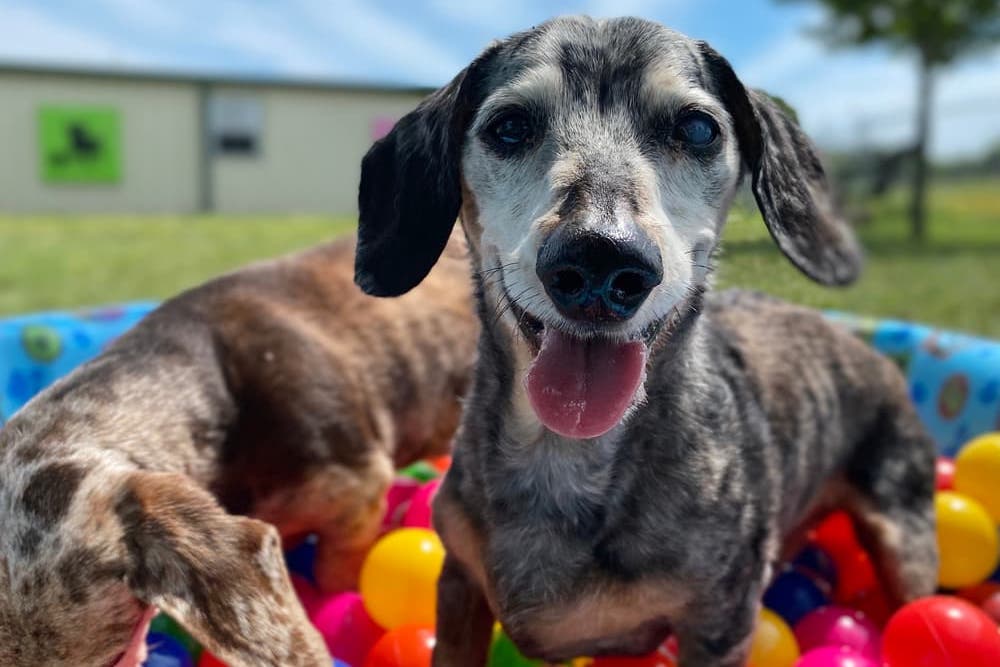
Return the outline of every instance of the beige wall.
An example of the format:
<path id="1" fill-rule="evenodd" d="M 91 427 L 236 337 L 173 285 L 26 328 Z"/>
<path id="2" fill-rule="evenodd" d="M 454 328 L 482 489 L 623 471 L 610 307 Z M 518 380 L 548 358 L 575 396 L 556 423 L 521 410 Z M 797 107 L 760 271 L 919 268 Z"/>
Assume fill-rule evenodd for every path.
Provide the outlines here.
<path id="1" fill-rule="evenodd" d="M 330 212 L 340 214 L 356 213 L 360 161 L 372 142 L 371 123 L 378 116 L 399 117 L 416 106 L 422 96 L 414 93 L 321 90 L 217 85 L 212 88 L 220 93 L 254 97 L 260 100 L 263 108 L 262 146 L 256 157 L 216 156 L 213 161 L 212 177 L 215 208 L 220 212 Z"/>
<path id="2" fill-rule="evenodd" d="M 46 74 L 0 73 L 0 212 L 191 212 L 198 208 L 199 110 L 195 85 L 189 84 Z M 112 106 L 120 111 L 122 138 L 122 178 L 118 184 L 73 185 L 44 183 L 41 179 L 37 141 L 37 113 L 39 106 L 48 103 Z"/>

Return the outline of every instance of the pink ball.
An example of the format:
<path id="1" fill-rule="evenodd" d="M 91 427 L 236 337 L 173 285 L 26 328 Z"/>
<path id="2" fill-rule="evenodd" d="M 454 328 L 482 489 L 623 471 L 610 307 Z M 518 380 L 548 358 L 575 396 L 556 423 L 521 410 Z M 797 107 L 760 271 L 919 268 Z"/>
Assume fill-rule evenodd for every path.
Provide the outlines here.
<path id="1" fill-rule="evenodd" d="M 432 502 L 441 482 L 440 478 L 426 482 L 414 495 L 410 501 L 409 507 L 403 519 L 402 527 L 432 528 Z"/>
<path id="2" fill-rule="evenodd" d="M 831 605 L 820 608 L 806 616 L 795 625 L 794 632 L 800 648 L 804 653 L 816 648 L 824 647 L 847 648 L 877 663 L 880 659 L 880 647 L 881 639 L 878 627 L 861 612 L 836 605 Z"/>
<path id="3" fill-rule="evenodd" d="M 332 655 L 352 665 L 361 665 L 372 648 L 385 633 L 384 629 L 377 625 L 366 612 L 360 594 L 351 592 L 336 595 L 325 600 L 315 608 L 310 618 L 323 637 Z"/>
<path id="4" fill-rule="evenodd" d="M 404 517 L 409 508 L 411 500 L 421 487 L 419 482 L 410 478 L 402 477 L 397 477 L 393 482 L 387 494 L 387 507 L 382 526 L 384 533 L 401 526 Z"/>
<path id="5" fill-rule="evenodd" d="M 808 651 L 795 663 L 795 667 L 879 667 L 879 663 L 848 648 L 827 646 Z"/>

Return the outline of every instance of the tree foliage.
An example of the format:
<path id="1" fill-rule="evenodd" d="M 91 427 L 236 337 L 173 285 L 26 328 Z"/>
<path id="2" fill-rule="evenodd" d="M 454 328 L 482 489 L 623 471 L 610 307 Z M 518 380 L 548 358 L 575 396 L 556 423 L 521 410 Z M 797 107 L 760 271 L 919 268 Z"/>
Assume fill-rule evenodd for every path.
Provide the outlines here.
<path id="1" fill-rule="evenodd" d="M 827 9 L 829 20 L 818 30 L 825 41 L 835 45 L 846 45 L 884 43 L 897 50 L 916 50 L 928 66 L 945 65 L 974 50 L 994 44 L 1000 39 L 1000 0 L 817 0 Z"/>

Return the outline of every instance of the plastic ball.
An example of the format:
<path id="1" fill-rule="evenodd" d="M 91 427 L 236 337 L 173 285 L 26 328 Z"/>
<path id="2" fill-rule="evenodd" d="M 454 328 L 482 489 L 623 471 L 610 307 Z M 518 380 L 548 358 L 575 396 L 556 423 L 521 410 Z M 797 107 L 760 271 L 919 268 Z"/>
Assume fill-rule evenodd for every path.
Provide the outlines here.
<path id="1" fill-rule="evenodd" d="M 198 663 L 198 667 L 228 667 L 226 663 L 225 663 L 205 650 L 201 655 Z"/>
<path id="2" fill-rule="evenodd" d="M 433 650 L 435 643 L 435 636 L 433 631 L 430 627 L 415 625 L 403 625 L 388 632 L 375 644 L 364 663 L 364 667 L 430 667 Z"/>
<path id="3" fill-rule="evenodd" d="M 1000 583 L 992 581 L 986 581 L 979 584 L 959 590 L 955 595 L 978 606 L 988 599 L 994 594 L 1000 592 Z"/>
<path id="4" fill-rule="evenodd" d="M 386 631 L 374 622 L 366 611 L 360 595 L 356 593 L 343 593 L 319 602 L 310 614 L 310 619 L 324 639 L 330 652 L 350 664 L 360 665 L 376 643 L 381 639 Z"/>
<path id="5" fill-rule="evenodd" d="M 803 655 L 799 661 L 795 663 L 795 667 L 880 667 L 878 662 L 849 648 L 826 646 L 809 651 Z"/>
<path id="6" fill-rule="evenodd" d="M 757 665 L 767 667 L 793 667 L 799 656 L 799 650 L 794 634 L 782 618 L 772 611 L 766 609 L 762 609 L 759 616 L 756 630 L 753 637 L 749 661 L 752 665 Z"/>
<path id="7" fill-rule="evenodd" d="M 980 604 L 980 608 L 996 623 L 1000 623 L 1000 593 L 994 593 Z"/>
<path id="8" fill-rule="evenodd" d="M 984 613 L 968 602 L 952 596 L 933 596 L 909 603 L 894 615 L 885 629 L 883 641 L 883 657 L 888 667 L 937 667 L 944 665 L 951 667 L 994 667 L 1000 664 L 1000 635 L 994 622 Z"/>
<path id="9" fill-rule="evenodd" d="M 1000 523 L 1000 448 L 1000 432 L 981 436 L 971 441 L 960 450 L 955 462 L 954 487 L 956 491 L 969 496 L 978 501 L 990 515 L 994 523 Z"/>
<path id="10" fill-rule="evenodd" d="M 362 567 L 359 587 L 365 608 L 374 621 L 384 628 L 391 629 L 404 625 L 433 626 L 436 620 L 436 583 L 441 571 L 445 554 L 443 546 L 437 535 L 430 530 L 417 528 L 404 528 L 392 532 L 381 538 L 370 551 Z"/>
<path id="11" fill-rule="evenodd" d="M 939 583 L 942 587 L 955 589 L 973 585 L 986 580 L 996 567 L 1000 552 L 996 527 L 986 510 L 976 501 L 962 494 L 947 491 L 936 493 L 935 506 L 937 517 L 937 537 L 940 554 Z"/>
<path id="12" fill-rule="evenodd" d="M 315 575 L 314 571 L 318 540 L 317 535 L 309 535 L 286 551 L 285 555 L 286 565 L 290 573 L 297 574 L 301 576 L 311 583 L 315 584 Z"/>
<path id="13" fill-rule="evenodd" d="M 144 665 L 146 667 L 194 667 L 194 661 L 185 646 L 177 639 L 169 635 L 158 632 L 151 632 L 147 635 L 146 642 L 149 653 Z"/>
<path id="14" fill-rule="evenodd" d="M 936 461 L 935 473 L 935 485 L 937 491 L 951 490 L 954 488 L 955 464 L 954 460 L 945 456 L 939 456 Z"/>
<path id="15" fill-rule="evenodd" d="M 843 556 L 837 563 L 839 576 L 833 597 L 834 601 L 840 604 L 849 604 L 861 597 L 865 596 L 878 589 L 878 579 L 869 554 L 859 546 L 853 553 Z"/>
<path id="16" fill-rule="evenodd" d="M 804 548 L 791 563 L 793 568 L 815 579 L 826 583 L 831 589 L 835 588 L 838 579 L 835 562 L 832 556 L 819 546 L 812 545 Z"/>
<path id="17" fill-rule="evenodd" d="M 452 456 L 448 455 L 441 456 L 430 459 L 428 461 L 433 467 L 443 474 L 451 467 L 452 461 Z"/>
<path id="18" fill-rule="evenodd" d="M 828 597 L 813 578 L 793 569 L 785 569 L 773 582 L 764 594 L 763 601 L 764 606 L 781 616 L 788 624 L 793 625 L 808 613 L 829 603 Z"/>
<path id="19" fill-rule="evenodd" d="M 412 497 L 402 523 L 403 527 L 432 528 L 432 502 L 441 483 L 439 478 L 428 482 L 421 486 Z"/>
<path id="20" fill-rule="evenodd" d="M 831 605 L 817 610 L 804 617 L 794 628 L 794 633 L 801 651 L 806 652 L 822 647 L 845 647 L 862 656 L 877 662 L 880 656 L 880 633 L 878 627 L 861 612 L 843 607 Z"/>
<path id="21" fill-rule="evenodd" d="M 178 623 L 165 613 L 159 613 L 151 621 L 148 633 L 150 635 L 157 633 L 167 635 L 178 641 L 182 645 L 194 661 L 200 656 L 202 649 L 198 642 L 181 626 Z"/>
<path id="22" fill-rule="evenodd" d="M 414 479 L 422 483 L 438 477 L 440 473 L 432 464 L 426 461 L 418 461 L 398 471 L 400 475 Z"/>
<path id="23" fill-rule="evenodd" d="M 421 482 L 409 477 L 397 477 L 390 486 L 386 496 L 386 512 L 383 518 L 382 526 L 384 530 L 392 530 L 400 527 L 413 497 L 421 487 Z"/>
<path id="24" fill-rule="evenodd" d="M 846 512 L 839 510 L 827 515 L 810 534 L 811 542 L 822 549 L 834 559 L 835 563 L 839 563 L 842 557 L 850 556 L 861 548 L 854 529 L 852 520 Z"/>
<path id="25" fill-rule="evenodd" d="M 545 664 L 541 661 L 529 659 L 522 655 L 519 650 L 509 637 L 497 626 L 494 631 L 493 639 L 490 648 L 487 667 L 541 667 Z"/>

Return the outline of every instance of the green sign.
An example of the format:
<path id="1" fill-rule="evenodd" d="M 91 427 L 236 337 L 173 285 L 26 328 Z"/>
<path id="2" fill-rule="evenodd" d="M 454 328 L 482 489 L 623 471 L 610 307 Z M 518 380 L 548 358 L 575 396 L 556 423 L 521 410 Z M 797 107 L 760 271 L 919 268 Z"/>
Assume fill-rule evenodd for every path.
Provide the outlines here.
<path id="1" fill-rule="evenodd" d="M 121 164 L 120 116 L 116 109 L 104 107 L 48 105 L 40 108 L 38 114 L 39 146 L 42 181 L 53 183 L 117 183 L 121 178 Z"/>

